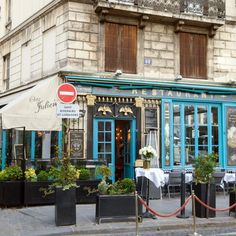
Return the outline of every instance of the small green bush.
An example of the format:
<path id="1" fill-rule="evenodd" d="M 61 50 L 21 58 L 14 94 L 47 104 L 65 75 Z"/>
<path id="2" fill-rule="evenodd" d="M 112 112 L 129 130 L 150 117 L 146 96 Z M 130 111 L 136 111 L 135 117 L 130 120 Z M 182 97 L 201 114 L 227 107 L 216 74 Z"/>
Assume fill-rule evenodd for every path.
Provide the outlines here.
<path id="1" fill-rule="evenodd" d="M 56 180 L 60 177 L 60 169 L 56 167 L 52 166 L 51 166 L 48 173 L 48 179 L 51 180 L 55 181 Z"/>
<path id="2" fill-rule="evenodd" d="M 86 180 L 90 179 L 90 173 L 89 169 L 83 168 L 80 169 L 79 180 Z"/>
<path id="3" fill-rule="evenodd" d="M 136 189 L 134 181 L 131 179 L 126 178 L 121 180 L 120 180 L 109 186 L 107 190 L 107 193 L 111 195 L 128 194 L 134 193 L 135 189 Z"/>
<path id="4" fill-rule="evenodd" d="M 48 181 L 49 175 L 49 173 L 47 171 L 43 170 L 42 170 L 38 173 L 37 177 L 37 181 Z"/>
<path id="5" fill-rule="evenodd" d="M 20 167 L 18 166 L 8 166 L 10 167 L 6 167 L 3 171 L 1 171 L 0 177 L 2 181 L 12 181 L 21 180 L 23 177 L 23 173 Z"/>

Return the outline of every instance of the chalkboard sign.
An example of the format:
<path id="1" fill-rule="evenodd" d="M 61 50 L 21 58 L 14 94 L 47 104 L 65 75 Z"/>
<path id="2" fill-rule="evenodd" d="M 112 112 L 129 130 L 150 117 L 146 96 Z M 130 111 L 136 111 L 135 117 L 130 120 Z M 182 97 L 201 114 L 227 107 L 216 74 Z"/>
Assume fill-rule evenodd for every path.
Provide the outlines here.
<path id="1" fill-rule="evenodd" d="M 15 144 L 14 147 L 14 151 L 15 159 L 17 160 L 20 159 L 18 160 L 23 160 L 24 159 L 23 152 L 23 144 Z"/>
<path id="2" fill-rule="evenodd" d="M 70 130 L 70 143 L 71 157 L 74 158 L 84 158 L 83 153 L 84 134 L 84 130 L 78 129 L 72 129 L 74 130 Z"/>

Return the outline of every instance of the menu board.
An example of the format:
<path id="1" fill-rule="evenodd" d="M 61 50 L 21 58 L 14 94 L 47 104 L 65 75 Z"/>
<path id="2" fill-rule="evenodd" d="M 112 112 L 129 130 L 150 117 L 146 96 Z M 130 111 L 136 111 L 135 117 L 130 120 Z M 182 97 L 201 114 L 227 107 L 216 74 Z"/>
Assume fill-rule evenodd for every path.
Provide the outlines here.
<path id="1" fill-rule="evenodd" d="M 228 165 L 236 165 L 236 107 L 228 107 L 227 110 L 227 161 Z"/>
<path id="2" fill-rule="evenodd" d="M 70 143 L 71 157 L 74 158 L 84 158 L 83 153 L 84 134 L 84 130 L 78 129 L 72 129 L 74 130 L 70 130 Z"/>

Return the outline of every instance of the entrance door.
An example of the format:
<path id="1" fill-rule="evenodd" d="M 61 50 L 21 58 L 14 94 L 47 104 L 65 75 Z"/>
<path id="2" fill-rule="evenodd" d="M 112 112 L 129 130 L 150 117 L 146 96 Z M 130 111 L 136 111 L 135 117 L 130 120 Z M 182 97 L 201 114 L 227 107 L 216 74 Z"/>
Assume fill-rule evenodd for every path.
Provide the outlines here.
<path id="1" fill-rule="evenodd" d="M 94 119 L 94 135 L 93 139 L 94 141 L 93 145 L 94 155 L 94 159 L 99 160 L 106 161 L 111 169 L 112 173 L 112 181 L 125 178 L 134 178 L 134 173 L 135 151 L 135 129 L 136 125 L 135 120 L 122 120 L 100 119 Z"/>
<path id="2" fill-rule="evenodd" d="M 110 168 L 112 173 L 111 179 L 113 183 L 115 180 L 115 151 L 115 145 L 114 141 L 115 139 L 114 124 L 114 120 L 104 119 L 105 120 L 99 119 L 95 119 L 94 122 L 94 138 L 93 136 L 94 158 L 96 160 L 105 161 Z"/>
<path id="3" fill-rule="evenodd" d="M 134 171 L 135 149 L 135 120 L 116 120 L 115 125 L 115 133 L 116 148 L 115 157 L 115 172 L 116 180 L 124 178 L 133 178 L 134 176 Z"/>

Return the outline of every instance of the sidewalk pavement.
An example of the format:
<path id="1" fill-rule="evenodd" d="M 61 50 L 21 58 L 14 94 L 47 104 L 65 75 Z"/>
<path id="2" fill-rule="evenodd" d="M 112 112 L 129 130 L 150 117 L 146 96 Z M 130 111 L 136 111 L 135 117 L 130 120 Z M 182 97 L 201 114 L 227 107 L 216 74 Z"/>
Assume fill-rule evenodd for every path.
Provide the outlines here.
<path id="1" fill-rule="evenodd" d="M 86 205 L 77 205 L 77 210 L 76 208 L 77 216 L 76 225 L 70 226 L 61 226 L 59 227 L 55 226 L 54 215 L 54 206 L 28 207 L 15 209 L 2 209 L 0 212 L 0 236 L 35 236 L 58 235 L 67 235 L 71 234 L 82 235 L 93 235 L 111 233 L 115 233 L 117 234 L 127 232 L 135 234 L 136 225 L 133 219 L 128 221 L 126 220 L 117 222 L 105 221 L 98 225 L 95 220 L 95 204 L 88 204 Z M 162 218 L 158 217 L 158 219 L 144 218 L 142 223 L 139 223 L 139 232 L 149 231 L 156 232 L 159 227 L 160 230 L 173 229 L 192 229 L 193 225 L 193 220 L 191 215 L 192 203 L 191 200 L 186 209 L 186 215 L 191 216 L 187 219 L 181 219 L 176 217 L 166 218 Z M 230 217 L 228 211 L 226 212 L 217 212 L 215 218 L 204 219 L 202 218 L 196 218 L 197 227 L 221 227 L 234 226 L 236 221 L 233 212 Z M 160 213 L 171 213 L 180 207 L 180 199 L 179 195 L 174 198 L 169 199 L 165 197 L 161 200 L 150 200 L 150 207 Z M 217 196 L 216 208 L 226 208 L 229 204 L 229 195 L 224 196 L 221 194 Z"/>

